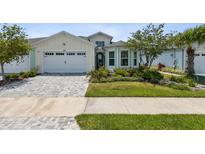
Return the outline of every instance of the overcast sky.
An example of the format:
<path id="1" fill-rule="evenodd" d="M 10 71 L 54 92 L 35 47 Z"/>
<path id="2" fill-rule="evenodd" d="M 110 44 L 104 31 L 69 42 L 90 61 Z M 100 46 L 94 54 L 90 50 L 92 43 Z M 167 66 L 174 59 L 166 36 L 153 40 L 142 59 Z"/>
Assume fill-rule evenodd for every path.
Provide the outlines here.
<path id="1" fill-rule="evenodd" d="M 93 24 L 86 24 L 82 23 L 77 24 L 63 23 L 48 23 L 50 24 L 42 23 L 26 23 L 22 24 L 17 24 L 25 28 L 26 33 L 28 34 L 29 38 L 42 37 L 49 36 L 63 30 L 78 36 L 80 35 L 83 36 L 87 36 L 96 32 L 101 31 L 113 36 L 113 41 L 117 41 L 122 40 L 126 41 L 128 37 L 129 37 L 131 32 L 134 32 L 138 30 L 138 29 L 142 29 L 142 27 L 148 25 L 146 24 L 138 24 L 128 23 L 122 24 L 124 23 L 109 24 L 111 23 L 105 24 L 99 24 L 101 23 Z M 190 24 L 189 23 L 183 24 L 177 24 L 171 23 L 173 24 L 166 24 L 165 30 L 168 32 L 171 31 L 176 31 L 181 32 L 189 28 L 197 26 L 198 24 L 194 23 Z"/>

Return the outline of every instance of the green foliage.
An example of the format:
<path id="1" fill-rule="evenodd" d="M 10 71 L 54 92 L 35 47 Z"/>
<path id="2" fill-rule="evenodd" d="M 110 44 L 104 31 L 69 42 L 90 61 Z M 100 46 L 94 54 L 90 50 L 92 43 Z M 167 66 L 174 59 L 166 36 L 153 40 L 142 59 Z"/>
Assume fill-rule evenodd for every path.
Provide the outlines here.
<path id="1" fill-rule="evenodd" d="M 109 74 L 109 70 L 103 67 L 99 68 L 101 69 L 95 70 L 90 71 L 87 75 L 90 76 L 90 80 L 92 83 L 92 80 L 96 81 L 100 81 L 101 78 L 107 78 Z"/>
<path id="2" fill-rule="evenodd" d="M 136 68 L 129 68 L 125 70 L 129 73 L 129 74 L 131 77 L 138 72 L 138 69 Z"/>
<path id="3" fill-rule="evenodd" d="M 23 78 L 28 78 L 29 76 L 29 72 L 24 72 L 21 76 L 21 78 L 25 79 Z"/>
<path id="4" fill-rule="evenodd" d="M 189 80 L 188 85 L 191 87 L 196 87 L 197 85 L 197 83 L 192 80 Z"/>
<path id="5" fill-rule="evenodd" d="M 125 69 L 119 68 L 115 68 L 114 70 L 114 74 L 120 75 L 124 77 L 129 77 L 130 76 L 129 72 Z"/>
<path id="6" fill-rule="evenodd" d="M 186 83 L 187 81 L 185 77 L 181 77 L 171 76 L 170 81 L 173 81 L 179 83 Z"/>
<path id="7" fill-rule="evenodd" d="M 180 84 L 172 83 L 168 85 L 170 86 L 168 87 L 178 90 L 185 90 L 189 91 L 192 89 L 188 88 L 190 87 L 184 84 Z"/>
<path id="8" fill-rule="evenodd" d="M 154 24 L 150 24 L 141 30 L 137 30 L 139 31 L 132 33 L 132 35 L 129 39 L 127 43 L 127 46 L 131 48 L 133 48 L 137 51 L 140 51 L 140 57 L 143 53 L 146 61 L 145 64 L 146 67 L 147 65 L 148 69 L 152 64 L 155 59 L 160 55 L 161 55 L 163 51 L 164 51 L 172 46 L 172 41 L 173 33 L 165 33 L 164 30 L 164 24 L 160 24 L 158 25 Z"/>
<path id="9" fill-rule="evenodd" d="M 19 76 L 19 74 L 17 73 L 13 73 L 13 75 L 12 73 L 10 77 L 13 79 L 17 79 Z"/>
<path id="10" fill-rule="evenodd" d="M 30 77 L 35 77 L 37 74 L 37 70 L 35 69 L 30 70 L 32 71 L 26 72 L 14 73 L 5 75 L 5 79 L 8 80 L 15 80 L 22 79 Z"/>
<path id="11" fill-rule="evenodd" d="M 20 73 L 13 73 L 11 74 L 5 75 L 5 79 L 8 80 L 14 80 L 18 79 L 20 75 L 18 74 Z"/>
<path id="12" fill-rule="evenodd" d="M 142 77 L 146 80 L 150 81 L 151 79 L 154 83 L 154 79 L 156 82 L 156 80 L 161 81 L 159 80 L 163 79 L 163 74 L 162 76 L 159 72 L 152 70 L 145 70 L 143 74 L 142 73 Z"/>
<path id="13" fill-rule="evenodd" d="M 196 26 L 198 27 L 188 29 L 182 33 L 178 33 L 175 37 L 174 42 L 176 46 L 186 48 L 186 52 L 188 57 L 187 58 L 187 66 L 186 70 L 187 74 L 192 75 L 193 75 L 195 71 L 194 70 L 194 57 L 195 49 L 193 47 L 193 43 L 197 43 L 200 44 L 204 42 L 205 42 L 205 25 L 200 25 L 202 26 Z"/>
<path id="14" fill-rule="evenodd" d="M 31 77 L 35 77 L 37 74 L 37 69 L 32 69 L 29 73 L 28 71 L 28 76 Z"/>
<path id="15" fill-rule="evenodd" d="M 184 83 L 188 84 L 188 86 L 192 87 L 196 87 L 197 85 L 197 84 L 191 77 L 187 76 L 180 77 L 172 76 L 171 75 L 170 81 L 173 81 L 178 83 L 182 83 L 186 84 Z"/>
<path id="16" fill-rule="evenodd" d="M 3 79 L 5 79 L 4 72 L 4 65 L 5 63 L 9 63 L 14 60 L 18 61 L 16 62 L 21 62 L 23 57 L 28 54 L 31 48 L 31 47 L 28 41 L 27 36 L 23 30 L 23 28 L 16 25 L 9 26 L 5 24 L 4 24 L 0 30 L 0 61 L 2 72 Z"/>

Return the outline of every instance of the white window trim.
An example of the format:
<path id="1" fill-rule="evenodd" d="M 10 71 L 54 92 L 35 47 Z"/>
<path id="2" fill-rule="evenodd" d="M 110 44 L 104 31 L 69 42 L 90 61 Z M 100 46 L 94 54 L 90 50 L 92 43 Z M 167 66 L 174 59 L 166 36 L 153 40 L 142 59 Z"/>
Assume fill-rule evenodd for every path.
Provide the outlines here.
<path id="1" fill-rule="evenodd" d="M 108 66 L 110 67 L 114 67 L 115 65 L 115 60 L 116 62 L 115 57 L 115 51 L 109 51 L 108 54 Z M 110 65 L 110 59 L 114 59 L 114 65 Z M 114 54 L 114 58 L 110 58 L 110 52 L 113 52 Z"/>
<path id="2" fill-rule="evenodd" d="M 136 67 L 137 65 L 137 51 L 134 51 L 133 54 L 133 60 L 132 58 L 133 62 L 133 67 Z M 134 60 L 136 60 L 136 65 L 134 64 Z M 134 57 L 134 56 L 136 52 L 136 57 Z"/>
<path id="3" fill-rule="evenodd" d="M 129 50 L 125 50 L 127 49 L 124 50 L 120 50 L 120 67 L 129 67 Z M 128 59 L 128 65 L 124 66 L 126 65 L 122 65 L 121 60 L 124 59 Z M 122 53 L 123 51 L 127 51 L 128 55 L 128 57 L 126 58 L 122 58 L 121 55 L 122 57 Z"/>

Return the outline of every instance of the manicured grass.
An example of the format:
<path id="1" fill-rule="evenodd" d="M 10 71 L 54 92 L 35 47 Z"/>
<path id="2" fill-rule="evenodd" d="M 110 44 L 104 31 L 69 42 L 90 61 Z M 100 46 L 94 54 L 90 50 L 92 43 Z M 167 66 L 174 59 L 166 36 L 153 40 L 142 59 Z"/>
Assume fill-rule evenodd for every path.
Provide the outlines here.
<path id="1" fill-rule="evenodd" d="M 98 114 L 88 115 L 83 114 L 76 117 L 75 117 L 81 129 L 86 130 L 204 130 L 205 128 L 205 115 L 182 114 L 175 115 L 171 114 L 170 115 L 166 114 L 156 115 L 121 115 L 116 114 L 102 115 Z"/>
<path id="2" fill-rule="evenodd" d="M 109 97 L 120 96 L 124 97 L 127 96 L 150 97 L 205 97 L 205 90 L 198 91 L 194 91 L 178 90 L 171 88 L 159 85 L 155 85 L 150 83 L 138 82 L 114 82 L 112 83 L 90 83 L 90 84 L 87 90 L 86 95 L 88 97 Z"/>

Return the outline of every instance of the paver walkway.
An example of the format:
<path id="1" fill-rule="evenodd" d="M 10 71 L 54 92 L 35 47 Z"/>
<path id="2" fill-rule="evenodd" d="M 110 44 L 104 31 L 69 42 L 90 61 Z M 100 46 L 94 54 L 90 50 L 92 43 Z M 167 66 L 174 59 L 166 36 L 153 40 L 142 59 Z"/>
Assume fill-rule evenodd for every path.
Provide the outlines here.
<path id="1" fill-rule="evenodd" d="M 0 97 L 59 97 L 80 96 L 84 96 L 86 92 L 88 85 L 88 78 L 86 78 L 86 75 L 80 74 L 43 74 L 45 75 L 40 75 L 33 78 L 24 79 L 23 81 L 14 82 L 10 84 L 6 85 L 0 87 Z"/>
<path id="2" fill-rule="evenodd" d="M 13 130 L 35 130 L 44 129 L 42 130 L 48 129 L 63 130 L 67 129 L 70 130 L 74 130 L 72 129 L 78 130 L 80 129 L 75 120 L 74 117 L 0 117 L 0 130 L 8 129 Z"/>
<path id="3" fill-rule="evenodd" d="M 74 116 L 81 114 L 106 114 L 110 113 L 123 114 L 205 114 L 205 98 L 162 98 L 154 97 L 156 98 L 146 97 L 99 97 L 95 98 L 75 97 L 43 98 L 45 97 L 30 97 L 10 98 L 6 98 L 0 97 L 0 129 L 80 129 L 77 125 L 74 120 Z"/>

